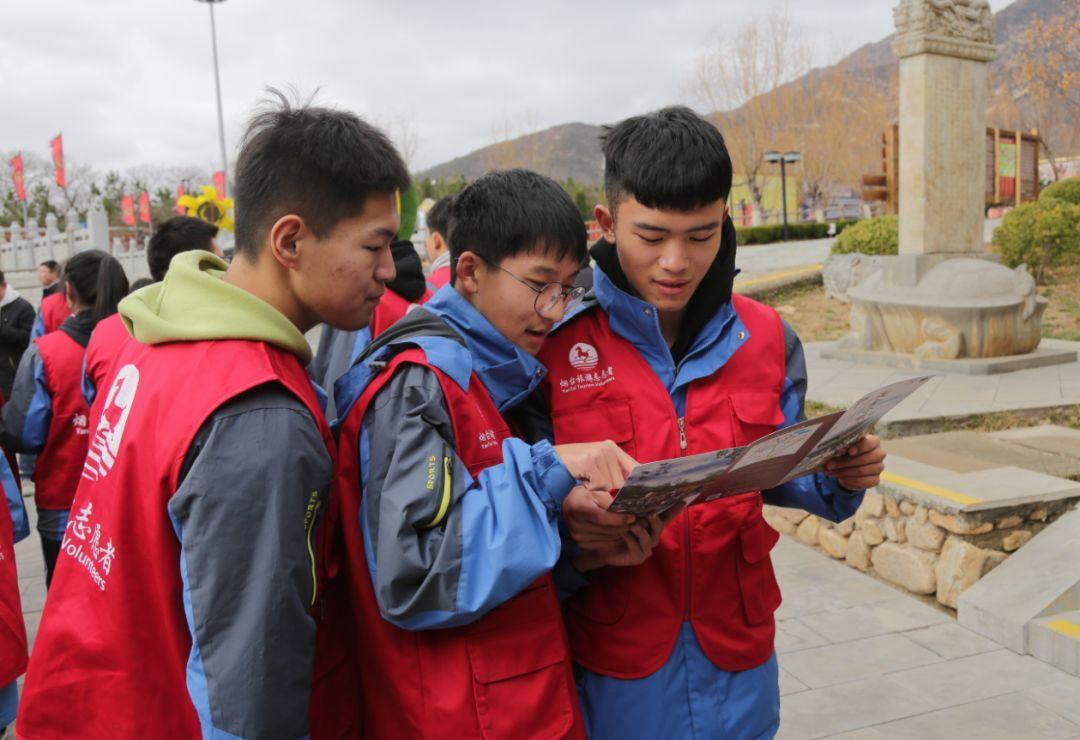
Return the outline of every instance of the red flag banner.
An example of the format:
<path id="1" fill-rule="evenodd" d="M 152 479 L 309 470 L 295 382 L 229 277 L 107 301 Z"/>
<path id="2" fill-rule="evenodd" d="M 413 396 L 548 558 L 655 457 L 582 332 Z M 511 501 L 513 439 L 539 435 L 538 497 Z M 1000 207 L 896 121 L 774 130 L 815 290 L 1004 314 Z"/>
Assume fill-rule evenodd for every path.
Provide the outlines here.
<path id="1" fill-rule="evenodd" d="M 183 206 L 179 205 L 179 200 L 186 195 L 186 187 L 181 183 L 177 188 L 177 204 L 174 208 L 174 211 L 179 215 L 186 215 L 187 209 Z"/>
<path id="2" fill-rule="evenodd" d="M 52 156 L 55 169 L 56 181 L 57 185 L 62 188 L 66 188 L 66 179 L 64 167 L 62 134 L 59 134 L 50 141 Z"/>
<path id="3" fill-rule="evenodd" d="M 135 226 L 134 198 L 126 195 L 121 197 L 120 202 L 121 218 L 122 223 L 129 226 Z"/>
<path id="4" fill-rule="evenodd" d="M 138 205 L 139 209 L 139 220 L 147 224 L 151 223 L 151 209 L 149 196 L 147 191 L 143 191 L 139 197 Z"/>
<path id="5" fill-rule="evenodd" d="M 226 198 L 225 185 L 225 176 L 223 171 L 216 171 L 213 175 L 213 182 L 219 198 Z"/>
<path id="6" fill-rule="evenodd" d="M 26 202 L 27 198 L 24 177 L 24 168 L 22 156 L 18 154 L 11 160 L 13 180 L 16 196 L 19 201 Z"/>

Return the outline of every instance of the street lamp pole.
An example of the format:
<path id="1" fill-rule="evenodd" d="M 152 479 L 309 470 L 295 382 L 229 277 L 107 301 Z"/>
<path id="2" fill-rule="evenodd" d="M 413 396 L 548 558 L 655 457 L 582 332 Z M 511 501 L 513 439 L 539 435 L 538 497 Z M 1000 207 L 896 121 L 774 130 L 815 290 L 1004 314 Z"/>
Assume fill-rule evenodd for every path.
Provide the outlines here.
<path id="1" fill-rule="evenodd" d="M 798 163 L 801 159 L 801 153 L 792 151 L 782 153 L 777 151 L 767 151 L 764 156 L 765 161 L 771 163 L 779 163 L 781 168 L 782 206 L 783 236 L 783 240 L 787 241 L 789 236 L 786 191 L 786 164 L 791 163 Z"/>
<path id="2" fill-rule="evenodd" d="M 212 43 L 212 50 L 218 122 L 220 153 L 221 157 L 223 181 L 227 187 L 228 172 L 223 113 L 216 35 L 216 27 L 214 13 L 214 5 L 225 1 L 223 0 L 195 0 L 199 2 L 207 4 L 209 8 Z M 226 193 L 220 194 L 223 198 Z"/>

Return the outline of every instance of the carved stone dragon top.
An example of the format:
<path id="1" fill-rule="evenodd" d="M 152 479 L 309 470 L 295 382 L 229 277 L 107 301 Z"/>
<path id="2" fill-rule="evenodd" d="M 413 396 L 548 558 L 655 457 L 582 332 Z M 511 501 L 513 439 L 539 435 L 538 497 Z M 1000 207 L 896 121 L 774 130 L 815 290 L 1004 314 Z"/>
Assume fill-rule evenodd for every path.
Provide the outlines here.
<path id="1" fill-rule="evenodd" d="M 935 36 L 988 44 L 992 42 L 993 16 L 988 0 L 902 0 L 893 10 L 898 39 L 913 36 Z"/>

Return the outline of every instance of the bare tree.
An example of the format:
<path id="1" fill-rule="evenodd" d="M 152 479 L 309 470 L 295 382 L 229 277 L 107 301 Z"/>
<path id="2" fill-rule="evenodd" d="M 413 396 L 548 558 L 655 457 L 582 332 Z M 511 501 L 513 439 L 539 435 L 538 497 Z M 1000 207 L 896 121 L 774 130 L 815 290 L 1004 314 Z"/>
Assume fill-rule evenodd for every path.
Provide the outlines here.
<path id="1" fill-rule="evenodd" d="M 810 71 L 813 53 L 807 34 L 793 24 L 787 6 L 782 9 L 747 20 L 734 34 L 717 32 L 718 45 L 700 55 L 696 63 L 693 86 L 697 95 L 711 110 L 713 119 L 725 134 L 734 160 L 737 184 L 745 184 L 750 192 L 756 211 L 762 213 L 762 200 L 767 174 L 763 157 L 767 150 L 785 148 L 793 143 L 791 125 L 798 113 L 796 96 L 771 94 Z"/>
<path id="2" fill-rule="evenodd" d="M 1080 3 L 1071 2 L 1057 15 L 1046 17 L 1034 17 L 1026 28 L 1018 35 L 1013 63 L 1007 71 L 1007 84 L 1000 87 L 993 109 L 996 115 L 1011 120 L 1016 128 L 1038 128 L 1044 154 L 1052 169 L 1055 181 L 1061 176 L 1059 158 L 1080 150 L 1080 70 Z"/>
<path id="3" fill-rule="evenodd" d="M 406 164 L 411 169 L 417 152 L 420 146 L 421 141 L 419 132 L 412 117 L 402 115 L 395 117 L 389 128 L 390 136 Z"/>

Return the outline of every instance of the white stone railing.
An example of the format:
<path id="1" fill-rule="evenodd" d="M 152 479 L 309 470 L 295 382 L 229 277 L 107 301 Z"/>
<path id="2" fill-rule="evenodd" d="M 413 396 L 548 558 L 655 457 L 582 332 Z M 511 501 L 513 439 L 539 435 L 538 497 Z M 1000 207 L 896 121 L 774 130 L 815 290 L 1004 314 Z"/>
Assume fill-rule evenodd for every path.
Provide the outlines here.
<path id="1" fill-rule="evenodd" d="M 80 225 L 78 213 L 71 209 L 66 215 L 67 229 L 60 230 L 55 213 L 47 214 L 43 229 L 31 218 L 25 226 L 16 222 L 6 226 L 0 225 L 0 269 L 5 273 L 33 272 L 40 263 L 50 260 L 62 263 L 78 252 L 93 249 L 107 251 L 119 260 L 131 281 L 148 275 L 145 252 L 148 240 L 146 236 L 134 237 L 129 233 L 110 229 L 103 205 L 97 200 L 88 211 L 86 226 Z"/>

